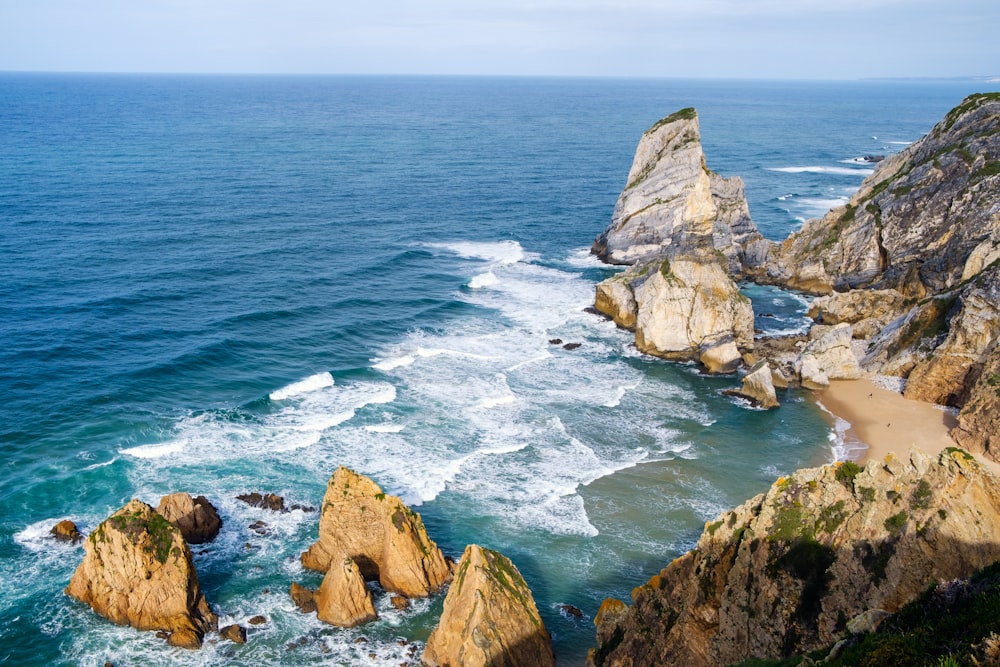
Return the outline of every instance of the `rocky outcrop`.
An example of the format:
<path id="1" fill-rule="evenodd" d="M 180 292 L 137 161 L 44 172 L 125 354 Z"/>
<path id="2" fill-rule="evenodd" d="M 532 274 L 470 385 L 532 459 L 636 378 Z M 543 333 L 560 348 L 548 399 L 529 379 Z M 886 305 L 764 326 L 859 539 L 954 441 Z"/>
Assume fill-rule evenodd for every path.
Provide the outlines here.
<path id="1" fill-rule="evenodd" d="M 667 359 L 700 361 L 710 372 L 733 372 L 740 364 L 741 352 L 753 347 L 753 314 L 749 301 L 740 294 L 730 275 L 740 273 L 745 247 L 761 237 L 749 217 L 742 181 L 724 178 L 707 170 L 701 146 L 697 115 L 693 109 L 684 109 L 657 122 L 640 140 L 626 186 L 617 202 L 611 225 L 595 241 L 593 252 L 606 262 L 635 265 L 628 270 L 601 283 L 596 288 L 595 309 L 613 319 L 619 326 L 635 331 L 638 350 Z"/>
<path id="2" fill-rule="evenodd" d="M 978 374 L 978 379 L 972 384 L 968 398 L 958 418 L 958 424 L 951 432 L 952 438 L 963 447 L 975 452 L 979 452 L 995 461 L 1000 461 L 1000 432 L 997 428 L 997 417 L 1000 413 L 1000 349 L 995 348 Z"/>
<path id="3" fill-rule="evenodd" d="M 812 327 L 811 336 L 816 335 L 806 345 L 796 363 L 796 369 L 801 381 L 802 386 L 811 389 L 822 389 L 829 386 L 830 380 L 857 379 L 862 375 L 861 368 L 852 346 L 852 328 L 850 324 L 843 323 L 829 328 Z"/>
<path id="4" fill-rule="evenodd" d="M 332 563 L 341 563 L 347 558 L 354 560 L 366 580 L 378 580 L 385 590 L 411 597 L 426 597 L 442 589 L 451 580 L 451 572 L 439 548 L 428 536 L 419 515 L 411 510 L 397 497 L 387 494 L 373 481 L 342 466 L 334 474 L 329 481 L 322 505 L 318 540 L 300 558 L 306 568 L 326 573 Z"/>
<path id="5" fill-rule="evenodd" d="M 314 594 L 314 600 L 317 610 L 317 616 L 320 620 L 339 627 L 352 627 L 376 619 L 377 615 L 372 598 L 357 564 L 351 558 L 345 558 L 338 562 L 331 563 L 320 587 Z"/>
<path id="6" fill-rule="evenodd" d="M 91 606 L 95 612 L 118 624 L 131 626 L 141 630 L 168 631 L 170 644 L 187 648 L 198 648 L 206 631 L 216 629 L 217 621 L 200 589 L 190 550 L 179 530 L 146 504 L 138 500 L 133 500 L 99 525 L 88 537 L 84 545 L 85 558 L 74 574 L 66 590 L 68 595 Z"/>
<path id="7" fill-rule="evenodd" d="M 809 317 L 824 325 L 833 325 L 841 323 L 852 324 L 854 337 L 868 339 L 877 334 L 890 322 L 903 315 L 914 305 L 914 299 L 908 299 L 895 289 L 879 290 L 858 289 L 847 292 L 818 297 L 813 300 L 808 311 Z"/>
<path id="8" fill-rule="evenodd" d="M 469 544 L 458 564 L 455 578 L 445 599 L 443 612 L 439 624 L 430 635 L 422 659 L 424 664 L 433 667 L 494 667 L 524 665 L 543 667 L 555 665 L 550 637 L 538 612 L 530 590 L 519 572 L 512 562 L 500 553 Z"/>
<path id="9" fill-rule="evenodd" d="M 632 592 L 632 607 L 612 599 L 603 604 L 597 618 L 598 645 L 589 658 L 591 666 L 731 664 L 752 657 L 771 659 L 790 656 L 832 644 L 848 630 L 849 621 L 870 610 L 894 611 L 922 594 L 931 583 L 969 575 L 1000 557 L 1000 481 L 962 450 L 949 449 L 933 459 L 914 449 L 907 460 L 890 456 L 862 467 L 849 463 L 798 471 L 792 477 L 779 479 L 769 490 L 707 525 L 696 547 Z"/>
<path id="10" fill-rule="evenodd" d="M 184 539 L 190 544 L 201 544 L 213 540 L 218 534 L 222 526 L 222 521 L 215 507 L 203 496 L 192 498 L 188 493 L 176 493 L 162 497 L 156 511 L 171 523 L 179 528 Z"/>
<path id="11" fill-rule="evenodd" d="M 741 388 L 726 390 L 725 394 L 741 397 L 750 401 L 754 406 L 766 409 L 776 408 L 780 406 L 776 393 L 772 372 L 769 364 L 765 361 L 760 361 L 752 367 L 742 380 Z"/>
<path id="12" fill-rule="evenodd" d="M 624 273 L 598 284 L 595 308 L 613 318 L 621 326 L 635 329 L 636 347 L 643 352 L 671 360 L 699 360 L 712 372 L 732 372 L 740 364 L 740 351 L 753 347 L 753 312 L 750 302 L 739 291 L 715 256 L 694 253 L 672 258 L 664 257 L 654 262 L 631 268 Z"/>
<path id="13" fill-rule="evenodd" d="M 771 251 L 766 268 L 755 274 L 761 282 L 773 282 L 818 294 L 867 287 L 879 289 L 893 288 L 908 297 L 920 298 L 945 291 L 970 278 L 1000 256 L 1000 93 L 971 95 L 936 125 L 927 135 L 898 154 L 881 161 L 847 205 L 833 210 L 821 219 L 807 221 L 800 230 Z"/>

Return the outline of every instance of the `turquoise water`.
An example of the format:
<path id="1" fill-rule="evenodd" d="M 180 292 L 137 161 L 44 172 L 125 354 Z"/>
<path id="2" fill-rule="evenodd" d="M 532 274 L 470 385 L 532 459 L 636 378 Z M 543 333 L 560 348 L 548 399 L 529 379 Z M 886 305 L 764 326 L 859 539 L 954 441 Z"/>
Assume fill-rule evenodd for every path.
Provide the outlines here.
<path id="1" fill-rule="evenodd" d="M 318 585 L 296 558 L 316 537 L 317 515 L 298 511 L 277 515 L 240 504 L 234 496 L 252 490 L 282 493 L 290 503 L 319 505 L 327 478 L 338 465 L 350 465 L 417 507 L 438 545 L 455 557 L 472 541 L 508 554 L 529 580 L 563 665 L 579 665 L 593 640 L 592 618 L 604 596 L 622 597 L 694 543 L 705 521 L 767 487 L 775 476 L 840 455 L 825 416 L 801 394 L 789 393 L 780 411 L 758 412 L 719 394 L 736 381 L 638 355 L 626 333 L 586 313 L 596 282 L 614 272 L 588 256 L 589 244 L 608 222 L 640 134 L 658 118 L 686 105 L 698 107 L 709 167 L 745 177 L 752 215 L 768 237 L 777 238 L 851 194 L 871 168 L 858 157 L 895 151 L 917 138 L 976 86 L 969 84 L 833 84 L 496 78 L 75 76 L 0 74 L 0 453 L 0 664 L 398 664 L 419 654 L 442 600 L 423 601 L 403 615 L 380 596 L 381 620 L 357 630 L 336 630 L 296 611 L 286 593 L 291 580 Z M 214 642 L 194 653 L 171 649 L 151 634 L 113 626 L 61 594 L 83 552 L 45 537 L 54 522 L 71 517 L 86 532 L 133 496 L 151 503 L 177 489 L 207 496 L 219 507 L 226 526 L 217 541 L 194 550 L 203 588 L 225 623 L 267 615 L 245 646 Z M 803 327 L 803 298 L 750 286 L 761 329 L 783 332 Z M 583 620 L 560 614 L 560 604 L 579 606 Z M 271 525 L 266 537 L 247 529 L 257 519 Z M 583 344 L 573 351 L 548 342 L 554 338 Z"/>

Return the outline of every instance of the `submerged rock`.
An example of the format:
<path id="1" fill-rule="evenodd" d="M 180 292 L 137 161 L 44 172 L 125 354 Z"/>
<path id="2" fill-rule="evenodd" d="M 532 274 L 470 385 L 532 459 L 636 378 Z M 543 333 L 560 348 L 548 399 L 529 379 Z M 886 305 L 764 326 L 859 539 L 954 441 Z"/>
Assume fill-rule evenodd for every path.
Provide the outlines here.
<path id="1" fill-rule="evenodd" d="M 258 492 L 252 492 L 250 493 L 238 495 L 237 499 L 249 505 L 277 512 L 284 512 L 288 511 L 283 497 L 279 495 L 271 493 L 262 494 Z"/>
<path id="2" fill-rule="evenodd" d="M 896 611 L 938 581 L 967 576 L 1000 557 L 1000 481 L 962 450 L 950 449 L 932 459 L 914 448 L 908 460 L 892 456 L 860 466 L 849 463 L 799 471 L 776 482 L 768 491 L 708 524 L 695 549 L 670 563 L 663 571 L 633 591 L 631 607 L 613 599 L 604 603 L 598 616 L 598 644 L 588 662 L 596 666 L 730 664 L 750 658 L 777 659 L 828 646 L 849 632 L 848 621 L 870 610 Z"/>
<path id="3" fill-rule="evenodd" d="M 451 579 L 451 572 L 439 548 L 428 536 L 419 515 L 411 510 L 396 496 L 388 495 L 372 480 L 342 466 L 330 478 L 322 505 L 318 540 L 300 558 L 306 568 L 326 573 L 332 564 L 350 558 L 355 562 L 366 580 L 378 580 L 385 590 L 411 597 L 426 597 L 442 589 Z"/>
<path id="4" fill-rule="evenodd" d="M 221 529 L 222 521 L 215 507 L 203 496 L 192 498 L 188 493 L 176 493 L 162 497 L 156 511 L 171 523 L 178 527 L 188 544 L 201 544 L 213 540 L 218 534 Z"/>
<path id="5" fill-rule="evenodd" d="M 516 567 L 503 554 L 470 544 L 458 564 L 456 576 L 445 599 L 443 612 L 439 624 L 431 633 L 422 657 L 423 663 L 431 667 L 457 666 L 470 667 L 493 667 L 521 665 L 539 667 L 554 665 L 551 639 L 538 612 L 530 590 Z"/>
<path id="6" fill-rule="evenodd" d="M 133 500 L 99 525 L 90 535 L 84 545 L 86 554 L 65 591 L 68 595 L 91 606 L 96 613 L 120 625 L 128 625 L 141 630 L 159 630 L 169 633 L 169 643 L 186 648 L 199 648 L 205 632 L 217 628 L 217 619 L 200 590 L 189 547 L 178 529 L 140 500 Z"/>

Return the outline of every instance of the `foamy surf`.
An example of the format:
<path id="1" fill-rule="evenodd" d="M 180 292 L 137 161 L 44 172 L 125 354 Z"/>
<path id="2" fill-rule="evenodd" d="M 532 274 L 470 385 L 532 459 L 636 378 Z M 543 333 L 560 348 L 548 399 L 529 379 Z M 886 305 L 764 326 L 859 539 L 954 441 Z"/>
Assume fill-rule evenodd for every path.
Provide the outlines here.
<path id="1" fill-rule="evenodd" d="M 483 260 L 500 265 L 513 264 L 524 260 L 527 256 L 519 242 L 511 240 L 495 242 L 469 242 L 435 243 L 426 244 L 427 247 L 449 251 L 462 258 Z"/>
<path id="2" fill-rule="evenodd" d="M 769 171 L 794 174 L 805 173 L 845 176 L 866 176 L 874 173 L 874 169 L 855 169 L 843 167 L 821 166 L 790 166 L 788 167 L 773 167 L 765 168 Z"/>
<path id="3" fill-rule="evenodd" d="M 334 377 L 328 372 L 324 372 L 313 375 L 302 380 L 288 385 L 269 394 L 270 401 L 281 401 L 296 396 L 332 386 L 334 385 Z"/>
<path id="4" fill-rule="evenodd" d="M 496 285 L 499 281 L 496 275 L 491 271 L 473 277 L 470 281 L 468 285 L 470 289 L 480 289 Z"/>

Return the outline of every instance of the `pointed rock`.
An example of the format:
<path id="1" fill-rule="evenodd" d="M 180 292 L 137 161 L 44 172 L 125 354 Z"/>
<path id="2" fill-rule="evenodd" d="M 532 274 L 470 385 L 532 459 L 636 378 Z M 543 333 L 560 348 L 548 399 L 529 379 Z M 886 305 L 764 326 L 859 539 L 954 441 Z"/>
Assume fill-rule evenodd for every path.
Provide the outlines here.
<path id="1" fill-rule="evenodd" d="M 85 558 L 74 574 L 66 590 L 68 595 L 89 605 L 99 614 L 120 625 L 128 625 L 141 630 L 158 630 L 170 633 L 169 643 L 187 648 L 198 648 L 206 631 L 216 629 L 217 621 L 200 589 L 190 550 L 179 530 L 146 504 L 138 500 L 132 500 L 102 523 L 92 532 L 84 544 Z"/>
<path id="2" fill-rule="evenodd" d="M 192 498 L 188 493 L 175 493 L 162 497 L 156 511 L 171 523 L 178 527 L 188 544 L 201 544 L 213 540 L 218 534 L 222 525 L 222 521 L 215 507 L 203 496 Z"/>
<path id="3" fill-rule="evenodd" d="M 428 536 L 419 515 L 408 508 L 398 497 L 385 494 L 374 481 L 342 466 L 329 480 L 321 510 L 319 538 L 301 557 L 304 567 L 325 573 L 333 562 L 342 561 L 345 557 L 354 560 L 366 580 L 378 580 L 384 589 L 410 597 L 426 597 L 440 590 L 451 578 L 451 572 L 439 548 Z"/>
<path id="4" fill-rule="evenodd" d="M 378 618 L 371 594 L 356 563 L 351 558 L 344 558 L 340 563 L 331 563 L 319 589 L 315 592 L 314 597 L 318 618 L 327 623 L 341 627 L 353 627 Z"/>
<path id="5" fill-rule="evenodd" d="M 757 363 L 743 379 L 741 388 L 728 390 L 723 393 L 744 398 L 750 401 L 756 406 L 766 409 L 776 408 L 780 406 L 772 379 L 772 371 L 766 360 Z"/>
<path id="6" fill-rule="evenodd" d="M 549 635 L 539 615 L 530 590 L 516 567 L 503 554 L 469 544 L 459 562 L 456 576 L 446 597 L 440 622 L 429 638 L 422 658 L 425 665 L 432 667 L 458 665 L 465 667 L 499 667 L 509 665 L 531 665 L 535 667 L 547 667 L 555 664 Z"/>

